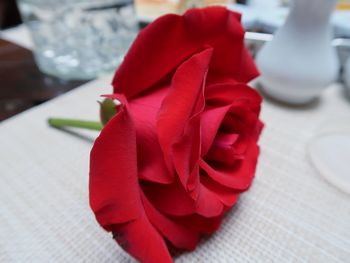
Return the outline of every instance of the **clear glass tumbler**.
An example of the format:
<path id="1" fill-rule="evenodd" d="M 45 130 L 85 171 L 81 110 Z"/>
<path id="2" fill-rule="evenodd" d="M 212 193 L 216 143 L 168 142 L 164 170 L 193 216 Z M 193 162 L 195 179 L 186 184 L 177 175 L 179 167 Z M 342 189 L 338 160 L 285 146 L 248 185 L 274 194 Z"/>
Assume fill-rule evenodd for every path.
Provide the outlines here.
<path id="1" fill-rule="evenodd" d="M 17 0 L 21 15 L 25 23 L 29 28 L 35 46 L 34 51 L 36 61 L 41 71 L 65 79 L 89 79 L 94 78 L 103 73 L 113 71 L 121 61 L 125 53 L 129 47 L 137 33 L 138 27 L 136 17 L 134 13 L 132 1 L 128 0 L 24 0 Z"/>

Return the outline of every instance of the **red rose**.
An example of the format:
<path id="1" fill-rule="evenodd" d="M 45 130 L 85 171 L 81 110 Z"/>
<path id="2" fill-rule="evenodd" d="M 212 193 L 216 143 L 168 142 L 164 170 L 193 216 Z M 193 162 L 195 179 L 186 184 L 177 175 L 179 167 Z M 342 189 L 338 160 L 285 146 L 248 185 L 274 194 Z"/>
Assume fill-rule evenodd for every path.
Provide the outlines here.
<path id="1" fill-rule="evenodd" d="M 167 243 L 182 249 L 194 250 L 200 235 L 212 233 L 218 228 L 225 212 L 235 204 L 239 194 L 249 187 L 254 176 L 259 151 L 257 141 L 263 125 L 258 118 L 261 102 L 261 98 L 258 93 L 245 84 L 258 74 L 254 63 L 243 44 L 244 32 L 240 24 L 240 15 L 219 7 L 189 10 L 184 16 L 166 15 L 151 24 L 140 33 L 117 72 L 113 81 L 114 93 L 111 97 L 122 102 L 118 114 L 109 121 L 94 144 L 91 154 L 90 181 L 90 203 L 98 221 L 107 231 L 113 232 L 116 241 L 129 253 L 142 262 L 172 262 Z"/>

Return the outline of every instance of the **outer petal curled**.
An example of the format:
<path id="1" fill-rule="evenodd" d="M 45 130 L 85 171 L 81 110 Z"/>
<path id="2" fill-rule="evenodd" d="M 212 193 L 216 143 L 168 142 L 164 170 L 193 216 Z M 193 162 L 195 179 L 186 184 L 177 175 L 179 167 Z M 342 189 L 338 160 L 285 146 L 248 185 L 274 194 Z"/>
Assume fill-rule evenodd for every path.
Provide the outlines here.
<path id="1" fill-rule="evenodd" d="M 183 63 L 177 70 L 174 75 L 168 94 L 164 99 L 160 109 L 157 124 L 159 140 L 164 153 L 164 157 L 169 169 L 175 168 L 185 189 L 193 191 L 199 183 L 198 173 L 196 174 L 195 170 L 200 154 L 200 115 L 203 110 L 205 105 L 204 98 L 204 92 L 205 78 L 210 62 L 213 50 L 208 48 L 198 53 L 197 53 Z"/>
<path id="2" fill-rule="evenodd" d="M 182 16 L 174 15 L 167 15 L 158 19 L 144 29 L 137 38 L 127 54 L 123 63 L 118 70 L 113 81 L 114 91 L 117 93 L 123 93 L 128 98 L 134 97 L 151 88 L 158 82 L 166 77 L 184 61 L 205 47 L 210 46 L 214 49 L 213 58 L 213 62 L 210 68 L 210 73 L 222 76 L 229 76 L 245 83 L 257 76 L 258 72 L 252 59 L 245 47 L 243 42 L 244 32 L 240 23 L 240 15 L 221 7 L 210 7 L 198 10 L 194 9 L 190 10 Z"/>
<path id="3" fill-rule="evenodd" d="M 90 205 L 95 214 L 98 221 L 102 226 L 108 230 L 110 225 L 128 222 L 137 218 L 141 215 L 142 207 L 141 201 L 137 197 L 139 194 L 139 190 L 137 174 L 136 145 L 136 138 L 134 126 L 125 105 L 123 105 L 117 115 L 109 121 L 95 142 L 91 152 L 90 163 Z"/>
<path id="4" fill-rule="evenodd" d="M 148 219 L 144 210 L 144 205 L 141 199 L 140 187 L 138 182 L 137 171 L 136 136 L 135 129 L 123 96 L 120 97 L 123 104 L 118 114 L 113 118 L 107 124 L 96 141 L 91 152 L 90 171 L 90 204 L 92 209 L 95 213 L 97 220 L 106 230 L 113 232 L 116 240 L 123 248 L 140 261 L 146 263 L 154 263 L 158 262 L 167 263 L 172 261 L 165 242 L 162 237 Z"/>

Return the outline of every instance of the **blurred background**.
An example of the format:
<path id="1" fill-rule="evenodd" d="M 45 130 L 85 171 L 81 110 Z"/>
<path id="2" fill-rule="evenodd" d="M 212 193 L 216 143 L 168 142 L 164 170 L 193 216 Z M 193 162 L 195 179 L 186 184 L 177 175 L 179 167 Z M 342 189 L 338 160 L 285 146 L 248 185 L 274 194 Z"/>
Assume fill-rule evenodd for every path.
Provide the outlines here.
<path id="1" fill-rule="evenodd" d="M 183 13 L 187 8 L 211 5 L 224 5 L 243 14 L 243 24 L 247 31 L 246 42 L 254 56 L 266 41 L 270 41 L 276 30 L 282 26 L 289 12 L 290 2 L 286 0 L 180 0 L 135 0 L 135 2 L 128 0 L 81 0 L 77 1 L 57 0 L 1 0 L 0 7 L 0 121 L 66 92 L 88 81 L 115 70 L 139 30 L 157 17 L 166 13 Z M 349 54 L 350 22 L 350 1 L 344 0 L 337 3 L 336 10 L 332 15 L 331 22 L 335 47 L 336 47 L 342 66 Z"/>

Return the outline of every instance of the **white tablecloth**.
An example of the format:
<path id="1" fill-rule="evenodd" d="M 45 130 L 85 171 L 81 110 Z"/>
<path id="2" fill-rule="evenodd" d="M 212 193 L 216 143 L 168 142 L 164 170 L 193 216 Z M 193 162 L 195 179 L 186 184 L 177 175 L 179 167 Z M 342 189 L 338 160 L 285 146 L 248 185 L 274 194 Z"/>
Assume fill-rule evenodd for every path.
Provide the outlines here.
<path id="1" fill-rule="evenodd" d="M 16 44 L 24 47 L 29 49 L 33 49 L 34 44 L 31 38 L 29 30 L 22 24 L 22 25 L 9 29 L 0 31 L 0 38 L 4 39 L 8 41 L 16 43 Z"/>
<path id="2" fill-rule="evenodd" d="M 97 133 L 78 130 L 69 133 L 48 127 L 46 120 L 50 116 L 90 119 L 98 119 L 98 106 L 96 102 L 101 94 L 109 93 L 111 89 L 109 84 L 111 76 L 86 85 L 60 97 L 16 116 L 0 124 L 0 262 L 133 262 L 130 258 L 96 222 L 88 204 L 88 164 L 89 152 Z M 306 146 L 310 139 L 319 133 L 321 127 L 335 118 L 350 118 L 350 103 L 345 98 L 339 85 L 334 85 L 324 92 L 320 102 L 312 107 L 295 109 L 281 106 L 265 100 L 263 107 L 262 118 L 266 124 L 261 140 L 261 155 L 255 181 L 250 190 L 241 197 L 237 205 L 227 216 L 220 230 L 209 239 L 203 241 L 194 252 L 183 254 L 176 258 L 176 262 L 346 262 L 350 261 L 350 197 L 324 181 L 310 163 L 307 155 Z"/>

